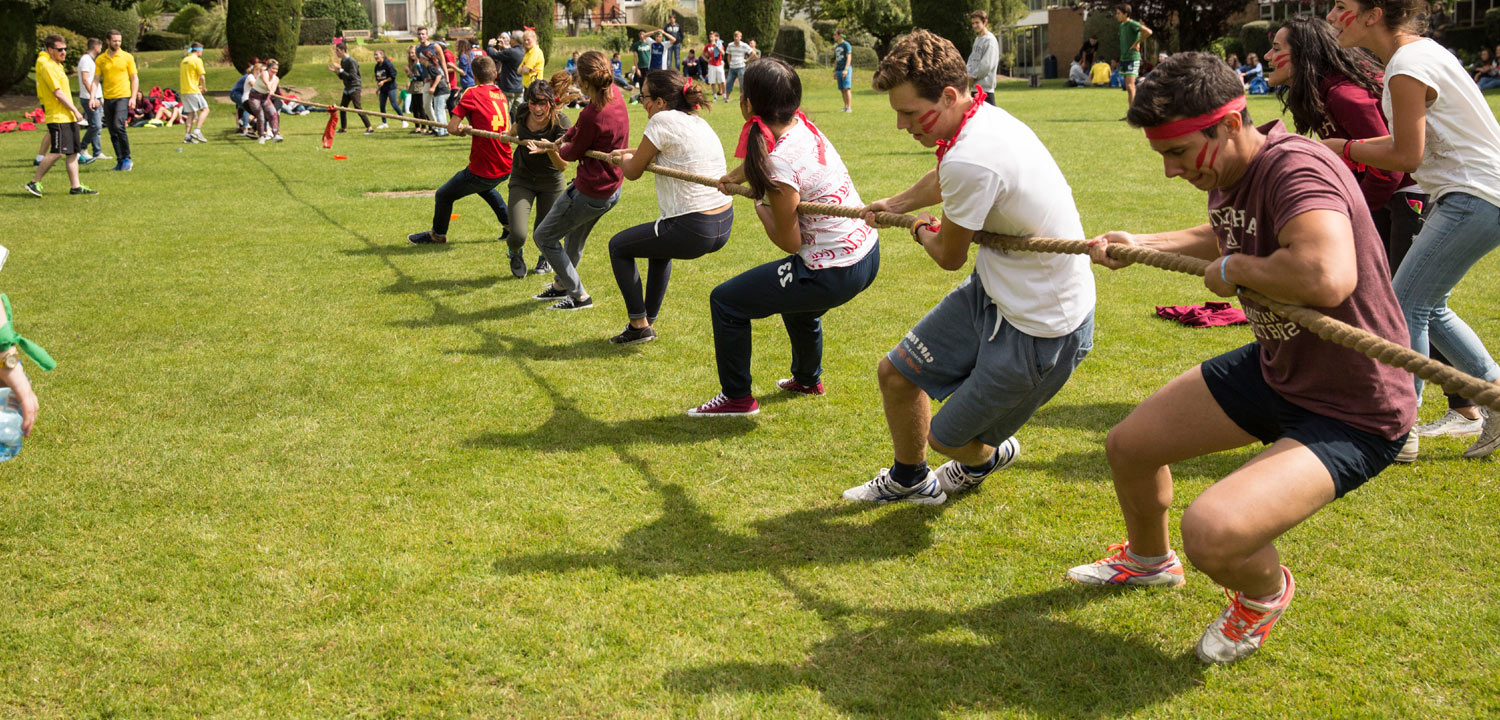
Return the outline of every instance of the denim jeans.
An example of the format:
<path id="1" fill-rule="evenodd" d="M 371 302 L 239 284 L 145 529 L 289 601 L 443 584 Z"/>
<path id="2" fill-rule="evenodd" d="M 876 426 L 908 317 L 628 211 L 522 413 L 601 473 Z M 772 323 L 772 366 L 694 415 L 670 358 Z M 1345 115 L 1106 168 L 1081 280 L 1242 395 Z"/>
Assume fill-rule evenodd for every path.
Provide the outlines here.
<path id="1" fill-rule="evenodd" d="M 1478 85 L 1479 89 L 1486 90 L 1500 88 L 1500 76 L 1494 77 L 1487 76 L 1479 78 Z"/>
<path id="2" fill-rule="evenodd" d="M 1446 303 L 1453 289 L 1476 263 L 1500 244 L 1500 208 L 1478 197 L 1466 193 L 1454 192 L 1441 196 L 1391 282 L 1410 330 L 1412 350 L 1424 355 L 1429 353 L 1429 339 L 1457 369 L 1485 380 L 1500 380 L 1500 369 L 1475 333 Z M 1425 381 L 1418 377 L 1414 380 L 1419 398 Z"/>
<path id="3" fill-rule="evenodd" d="M 395 82 L 391 82 L 381 87 L 377 90 L 379 108 L 380 112 L 387 113 L 387 106 L 388 102 L 391 109 L 389 112 L 399 115 L 404 115 L 403 109 Z"/>
<path id="4" fill-rule="evenodd" d="M 620 188 L 608 198 L 595 198 L 578 191 L 571 183 L 554 203 L 550 211 L 533 233 L 533 241 L 554 270 L 554 281 L 576 299 L 581 299 L 587 295 L 576 270 L 589 234 L 600 218 L 617 204 L 620 198 Z M 559 242 L 565 238 L 566 246 Z"/>
<path id="5" fill-rule="evenodd" d="M 726 91 L 726 97 L 733 93 L 736 82 L 744 75 L 745 67 L 734 68 L 734 67 L 727 68 Z"/>
<path id="6" fill-rule="evenodd" d="M 464 168 L 457 173 L 436 191 L 432 233 L 436 235 L 446 235 L 451 217 L 452 207 L 457 200 L 470 195 L 479 195 L 491 208 L 495 214 L 502 231 L 509 223 L 507 207 L 496 187 L 505 180 L 505 176 L 493 179 L 481 177 Z"/>
<path id="7" fill-rule="evenodd" d="M 427 102 L 428 119 L 446 125 L 448 121 L 447 112 L 447 101 L 449 93 L 425 95 Z M 443 136 L 448 134 L 446 128 L 436 126 L 434 130 L 437 135 Z"/>
<path id="8" fill-rule="evenodd" d="M 101 99 L 99 106 L 93 109 L 89 108 L 89 100 L 80 98 L 78 107 L 85 119 L 87 129 L 84 135 L 80 149 L 94 156 L 102 154 L 100 138 L 102 126 L 103 104 Z"/>

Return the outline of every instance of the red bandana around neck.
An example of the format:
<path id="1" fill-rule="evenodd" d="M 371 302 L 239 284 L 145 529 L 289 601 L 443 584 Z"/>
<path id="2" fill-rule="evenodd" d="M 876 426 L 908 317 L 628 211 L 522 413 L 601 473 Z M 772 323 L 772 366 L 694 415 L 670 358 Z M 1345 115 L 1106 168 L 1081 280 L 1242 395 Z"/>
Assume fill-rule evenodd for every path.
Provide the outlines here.
<path id="1" fill-rule="evenodd" d="M 959 125 L 949 139 L 937 141 L 936 157 L 940 161 L 956 142 L 957 138 L 969 120 L 977 113 L 981 106 L 985 104 L 987 95 L 982 88 L 976 85 L 972 104 L 964 113 Z"/>
<path id="2" fill-rule="evenodd" d="M 1231 100 L 1213 111 L 1198 116 L 1186 118 L 1156 126 L 1144 128 L 1145 136 L 1150 140 L 1167 140 L 1176 138 L 1214 126 L 1231 113 L 1238 113 L 1246 108 L 1246 97 L 1242 95 Z"/>

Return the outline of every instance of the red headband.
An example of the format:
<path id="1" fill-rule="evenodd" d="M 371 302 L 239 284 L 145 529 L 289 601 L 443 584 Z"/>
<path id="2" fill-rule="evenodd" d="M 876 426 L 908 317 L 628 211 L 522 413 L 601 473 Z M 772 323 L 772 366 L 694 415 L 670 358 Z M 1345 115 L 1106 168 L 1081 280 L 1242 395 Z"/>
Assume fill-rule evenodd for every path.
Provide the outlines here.
<path id="1" fill-rule="evenodd" d="M 1242 95 L 1229 101 L 1213 111 L 1194 117 L 1190 117 L 1143 129 L 1148 140 L 1169 140 L 1214 126 L 1231 113 L 1237 113 L 1246 109 L 1246 97 Z"/>

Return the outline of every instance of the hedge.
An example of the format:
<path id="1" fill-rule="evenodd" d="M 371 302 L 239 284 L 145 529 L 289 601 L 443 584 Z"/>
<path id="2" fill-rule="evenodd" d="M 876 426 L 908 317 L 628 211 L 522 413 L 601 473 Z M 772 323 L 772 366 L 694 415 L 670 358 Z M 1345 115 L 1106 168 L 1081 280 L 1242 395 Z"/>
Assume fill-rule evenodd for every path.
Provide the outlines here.
<path id="1" fill-rule="evenodd" d="M 853 47 L 852 56 L 854 67 L 858 69 L 875 69 L 879 66 L 880 59 L 875 50 L 870 47 L 857 45 Z"/>
<path id="2" fill-rule="evenodd" d="M 167 31 L 149 31 L 142 36 L 138 44 L 138 49 L 143 51 L 158 50 L 183 50 L 189 45 L 189 38 L 186 34 Z"/>
<path id="3" fill-rule="evenodd" d="M 194 4 L 188 4 L 181 9 L 166 29 L 169 32 L 191 35 L 194 25 L 205 18 L 207 12 L 202 6 Z"/>
<path id="4" fill-rule="evenodd" d="M 1490 47 L 1500 46 L 1500 8 L 1492 8 L 1487 10 L 1483 17 L 1483 22 L 1486 32 L 1486 42 Z"/>
<path id="5" fill-rule="evenodd" d="M 10 0 L 0 0 L 0 93 L 4 92 L 26 77 L 34 66 L 37 53 L 34 44 L 35 17 L 32 8 L 27 4 Z"/>
<path id="6" fill-rule="evenodd" d="M 1099 43 L 1096 60 L 1116 60 L 1120 59 L 1119 32 L 1120 23 L 1115 19 L 1112 12 L 1091 12 L 1085 22 L 1083 36 L 1085 41 L 1090 37 L 1098 37 Z M 1070 56 L 1067 60 L 1072 61 Z"/>
<path id="7" fill-rule="evenodd" d="M 279 76 L 284 77 L 291 71 L 295 62 L 301 22 L 301 0 L 240 0 L 229 3 L 226 25 L 226 35 L 229 57 L 239 72 L 244 74 L 252 57 L 277 59 L 279 63 Z"/>
<path id="8" fill-rule="evenodd" d="M 370 17 L 362 4 L 357 0 L 305 0 L 302 9 L 304 20 L 311 18 L 332 18 L 335 22 L 337 31 L 370 29 L 372 24 Z M 329 44 L 325 42 L 311 44 Z"/>
<path id="9" fill-rule="evenodd" d="M 37 25 L 35 29 L 35 45 L 32 56 L 34 66 L 35 56 L 43 50 L 44 45 L 43 41 L 48 35 L 55 34 L 61 35 L 66 41 L 68 46 L 66 55 L 63 65 L 67 72 L 72 73 L 76 67 L 79 59 L 85 52 L 87 39 L 83 36 L 65 28 L 47 25 Z"/>
<path id="10" fill-rule="evenodd" d="M 304 46 L 313 45 L 331 45 L 338 31 L 336 21 L 332 18 L 304 17 L 301 22 L 299 44 Z"/>
<path id="11" fill-rule="evenodd" d="M 699 16 L 679 10 L 677 13 L 678 21 L 684 36 L 695 36 L 702 37 L 701 32 L 701 25 Z"/>
<path id="12" fill-rule="evenodd" d="M 524 26 L 535 27 L 538 35 L 538 45 L 547 57 L 551 57 L 555 30 L 553 19 L 555 6 L 553 0 L 483 0 L 482 11 L 482 37 L 486 38 L 497 37 L 500 32 L 520 29 Z"/>
<path id="13" fill-rule="evenodd" d="M 48 24 L 65 27 L 86 37 L 95 37 L 107 42 L 106 33 L 112 29 L 120 31 L 122 48 L 128 51 L 136 49 L 140 23 L 139 16 L 134 9 L 118 10 L 106 4 L 82 0 L 55 0 L 51 6 L 48 17 Z"/>
<path id="14" fill-rule="evenodd" d="M 1478 50 L 1488 47 L 1493 47 L 1493 44 L 1487 43 L 1487 27 L 1475 25 L 1470 27 L 1449 28 L 1444 31 L 1444 45 L 1451 49 L 1473 54 L 1477 54 Z"/>
<path id="15" fill-rule="evenodd" d="M 773 43 L 779 29 L 783 0 L 713 0 L 707 4 L 706 27 L 718 31 L 726 43 L 732 41 L 734 30 L 742 32 L 744 41 L 758 40 L 759 49 L 763 55 L 773 54 L 776 49 Z"/>
<path id="16" fill-rule="evenodd" d="M 805 21 L 792 20 L 779 26 L 773 54 L 794 66 L 809 66 L 818 64 L 820 45 L 819 39 L 810 24 Z"/>
<path id="17" fill-rule="evenodd" d="M 1269 34 L 1271 30 L 1270 22 L 1261 20 L 1246 23 L 1240 27 L 1238 32 L 1243 52 L 1239 55 L 1242 63 L 1251 52 L 1262 58 L 1269 51 L 1271 42 Z"/>
<path id="18" fill-rule="evenodd" d="M 910 5 L 914 27 L 924 28 L 950 41 L 966 59 L 969 54 L 975 39 L 971 29 L 969 14 L 975 10 L 991 10 L 990 0 L 911 0 Z"/>

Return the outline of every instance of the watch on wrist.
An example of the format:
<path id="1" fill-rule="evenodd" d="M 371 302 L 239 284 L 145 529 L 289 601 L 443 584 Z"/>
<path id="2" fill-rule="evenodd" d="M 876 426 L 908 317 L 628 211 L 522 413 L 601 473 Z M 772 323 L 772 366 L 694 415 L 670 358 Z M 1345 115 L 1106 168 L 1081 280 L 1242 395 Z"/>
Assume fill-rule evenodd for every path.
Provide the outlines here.
<path id="1" fill-rule="evenodd" d="M 20 356 L 18 351 L 13 346 L 0 354 L 0 365 L 3 365 L 3 370 L 11 370 L 17 368 L 20 364 Z"/>

